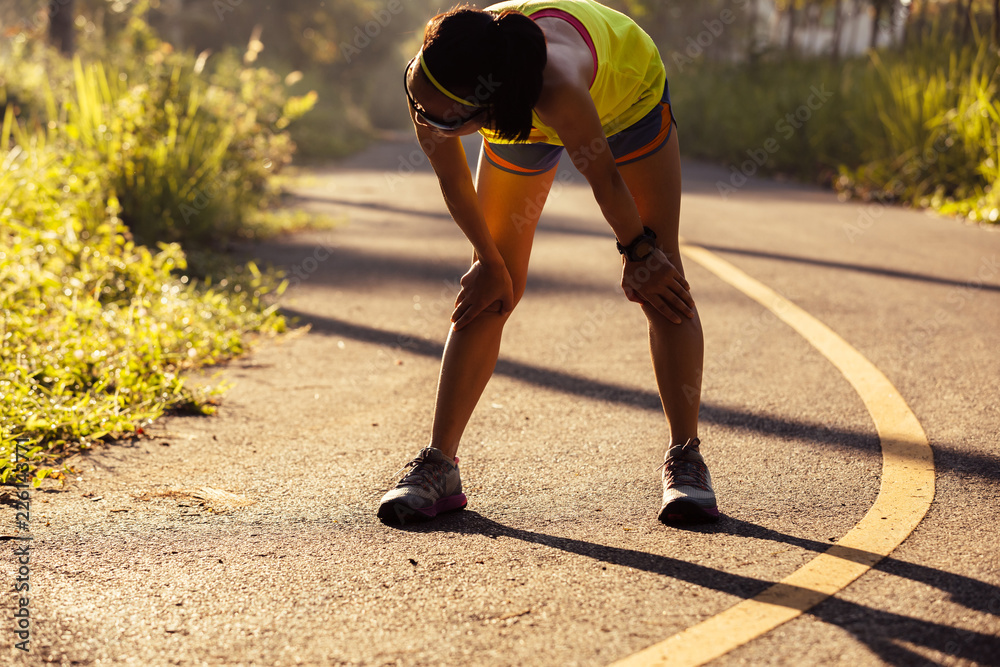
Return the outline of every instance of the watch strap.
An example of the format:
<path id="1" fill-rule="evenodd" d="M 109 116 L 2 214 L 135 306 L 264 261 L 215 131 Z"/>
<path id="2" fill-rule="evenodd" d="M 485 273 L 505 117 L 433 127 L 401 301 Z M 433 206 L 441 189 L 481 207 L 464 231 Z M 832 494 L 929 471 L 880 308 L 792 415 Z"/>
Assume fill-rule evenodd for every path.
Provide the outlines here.
<path id="1" fill-rule="evenodd" d="M 643 233 L 638 236 L 627 245 L 623 246 L 620 242 L 616 242 L 617 250 L 630 261 L 640 261 L 648 257 L 648 253 L 645 257 L 638 257 L 637 252 L 638 246 L 645 241 L 655 248 L 656 234 L 650 227 L 644 225 Z"/>

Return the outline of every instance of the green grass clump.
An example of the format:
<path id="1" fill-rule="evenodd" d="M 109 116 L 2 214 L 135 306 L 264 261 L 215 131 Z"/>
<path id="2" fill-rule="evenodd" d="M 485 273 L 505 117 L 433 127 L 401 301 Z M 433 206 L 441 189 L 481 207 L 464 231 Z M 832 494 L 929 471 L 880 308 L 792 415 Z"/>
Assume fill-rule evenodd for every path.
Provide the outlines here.
<path id="1" fill-rule="evenodd" d="M 232 238 L 258 236 L 260 212 L 277 206 L 281 192 L 272 178 L 291 162 L 295 147 L 288 130 L 292 123 L 313 109 L 318 97 L 313 91 L 291 96 L 287 81 L 269 69 L 248 64 L 243 56 L 232 51 L 216 55 L 177 51 L 157 38 L 137 14 L 104 52 L 67 61 L 31 40 L 14 41 L 0 49 L 0 102 L 23 127 L 44 133 L 46 142 L 58 141 L 74 150 L 86 150 L 95 155 L 122 207 L 120 216 L 137 241 L 151 246 L 158 242 L 179 242 L 188 247 L 214 246 Z M 40 62 L 52 73 L 47 77 L 40 72 Z"/>
<path id="2" fill-rule="evenodd" d="M 859 161 L 842 165 L 837 187 L 851 194 L 933 208 L 947 214 L 958 214 L 975 221 L 997 222 L 1000 190 L 1000 103 L 997 99 L 1000 58 L 984 39 L 976 48 L 946 49 L 942 54 L 919 51 L 883 57 L 873 52 L 849 123 L 865 148 Z"/>
<path id="3" fill-rule="evenodd" d="M 314 106 L 316 94 L 288 95 L 288 82 L 232 53 L 213 57 L 176 52 L 153 35 L 137 11 L 105 49 L 69 61 L 34 39 L 0 41 L 0 405 L 0 484 L 9 483 L 16 473 L 15 454 L 27 450 L 27 466 L 36 486 L 46 477 L 65 477 L 67 468 L 57 469 L 60 458 L 75 450 L 135 434 L 166 411 L 211 413 L 223 388 L 191 386 L 183 373 L 242 354 L 253 336 L 283 332 L 285 323 L 273 302 L 287 284 L 251 263 L 241 267 L 213 252 L 222 242 L 299 228 L 312 222 L 277 206 L 282 190 L 275 176 L 290 160 L 294 148 L 287 127 Z"/>
<path id="4" fill-rule="evenodd" d="M 842 159 L 860 149 L 852 131 L 843 121 L 846 108 L 850 105 L 852 65 L 836 70 L 820 60 L 741 63 L 697 62 L 669 75 L 670 91 L 678 120 L 682 149 L 686 155 L 729 163 L 744 172 L 793 174 L 808 180 L 829 179 Z M 755 168 L 743 168 L 744 162 L 760 155 L 762 149 L 767 155 Z"/>
<path id="5" fill-rule="evenodd" d="M 749 63 L 694 62 L 670 74 L 671 92 L 682 133 L 682 149 L 687 155 L 726 162 L 735 172 L 780 173 L 832 186 L 846 195 L 929 208 L 977 221 L 996 222 L 1000 219 L 1000 102 L 997 98 L 1000 56 L 985 38 L 975 45 L 963 46 L 944 41 L 933 46 L 912 46 L 901 52 L 871 52 L 863 57 L 834 62 L 827 58 L 794 59 L 764 59 Z M 746 161 L 755 155 L 765 157 L 758 166 Z M 819 104 L 818 90 L 827 98 Z"/>
<path id="6" fill-rule="evenodd" d="M 187 369 L 218 362 L 244 351 L 251 332 L 282 332 L 285 322 L 265 300 L 280 291 L 250 263 L 246 274 L 199 282 L 185 276 L 186 258 L 178 244 L 161 244 L 156 252 L 134 242 L 119 216 L 121 207 L 102 179 L 99 159 L 93 154 L 72 153 L 60 147 L 27 145 L 0 152 L 0 406 L 4 417 L 0 435 L 0 483 L 6 483 L 13 472 L 11 459 L 16 440 L 26 443 L 36 485 L 46 476 L 62 476 L 62 472 L 46 465 L 77 447 L 128 435 L 170 409 L 209 413 L 218 390 L 189 387 L 181 373 Z"/>

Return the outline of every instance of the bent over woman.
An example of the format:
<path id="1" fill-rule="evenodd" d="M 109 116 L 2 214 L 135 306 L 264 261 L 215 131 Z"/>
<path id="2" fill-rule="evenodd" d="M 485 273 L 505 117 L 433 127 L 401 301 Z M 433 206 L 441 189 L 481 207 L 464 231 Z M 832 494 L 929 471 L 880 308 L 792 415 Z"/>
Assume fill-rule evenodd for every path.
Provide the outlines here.
<path id="1" fill-rule="evenodd" d="M 622 259 L 622 290 L 647 316 L 651 357 L 670 436 L 661 473 L 664 491 L 660 521 L 713 521 L 719 517 L 711 479 L 699 449 L 698 425 L 703 347 L 701 324 L 682 267 L 678 244 L 681 175 L 677 139 L 663 63 L 651 38 L 626 16 L 590 0 L 531 0 L 498 3 L 482 10 L 462 6 L 429 20 L 421 49 L 405 68 L 405 88 L 415 132 L 438 178 L 449 213 L 475 249 L 473 265 L 463 277 L 443 356 L 430 443 L 407 465 L 403 479 L 383 497 L 377 514 L 385 522 L 421 521 L 466 505 L 456 455 L 464 429 L 495 368 L 504 325 L 523 293 L 534 229 L 564 149 L 590 185 L 604 216 L 616 236 Z M 459 137 L 476 132 L 484 138 L 474 183 Z"/>

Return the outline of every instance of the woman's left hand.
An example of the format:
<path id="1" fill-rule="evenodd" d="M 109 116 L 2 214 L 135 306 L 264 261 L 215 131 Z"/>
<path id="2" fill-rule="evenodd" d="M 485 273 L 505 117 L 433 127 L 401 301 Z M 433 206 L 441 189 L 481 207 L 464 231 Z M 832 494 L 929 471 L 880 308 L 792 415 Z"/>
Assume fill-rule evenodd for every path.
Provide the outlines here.
<path id="1" fill-rule="evenodd" d="M 622 288 L 626 296 L 630 301 L 649 304 L 674 324 L 682 324 L 682 316 L 690 319 L 694 317 L 694 302 L 691 296 L 689 283 L 661 250 L 657 248 L 644 259 L 637 261 L 624 260 L 622 283 Z"/>
<path id="2" fill-rule="evenodd" d="M 471 268 L 461 279 L 462 288 L 456 300 L 452 320 L 455 331 L 461 330 L 482 313 L 489 312 L 503 314 L 513 309 L 514 302 L 512 281 L 504 263 L 485 263 L 477 256 Z"/>

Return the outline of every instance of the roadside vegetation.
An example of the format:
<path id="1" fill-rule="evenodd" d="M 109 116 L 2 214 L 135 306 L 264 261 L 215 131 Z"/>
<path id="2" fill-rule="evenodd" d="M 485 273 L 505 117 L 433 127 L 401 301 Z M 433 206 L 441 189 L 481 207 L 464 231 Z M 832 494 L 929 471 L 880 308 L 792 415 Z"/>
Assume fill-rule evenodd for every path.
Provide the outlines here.
<path id="1" fill-rule="evenodd" d="M 68 59 L 38 39 L 5 39 L 0 52 L 0 410 L 0 484 L 11 480 L 15 442 L 20 441 L 36 484 L 46 477 L 63 478 L 68 471 L 57 462 L 68 453 L 100 442 L 138 435 L 149 422 L 168 411 L 211 413 L 223 387 L 193 387 L 183 373 L 241 354 L 255 336 L 283 332 L 285 324 L 273 301 L 283 288 L 280 276 L 229 260 L 214 252 L 231 240 L 273 234 L 296 219 L 272 208 L 281 198 L 273 176 L 289 163 L 294 147 L 287 128 L 313 106 L 315 94 L 290 95 L 285 81 L 272 71 L 249 64 L 240 54 L 196 55 L 175 50 L 157 38 L 137 13 L 111 38 Z M 188 255 L 199 257 L 198 267 L 189 265 Z"/>
<path id="2" fill-rule="evenodd" d="M 737 20 L 746 21 L 745 2 L 733 2 L 730 42 L 721 38 L 707 47 L 663 48 L 673 99 L 683 133 L 682 150 L 687 155 L 727 164 L 731 177 L 716 184 L 724 197 L 735 193 L 748 176 L 759 174 L 780 175 L 830 186 L 844 196 L 930 209 L 974 222 L 997 223 L 1000 219 L 1000 45 L 990 13 L 974 15 L 976 8 L 987 10 L 986 3 L 955 3 L 955 14 L 945 14 L 949 3 L 913 3 L 920 23 L 901 35 L 897 42 L 853 56 L 827 52 L 805 54 L 771 45 L 734 59 L 732 48 L 747 48 Z M 811 7 L 828 12 L 833 3 L 814 2 L 798 8 L 802 14 Z M 972 7 L 973 15 L 966 17 L 959 11 Z"/>
<path id="3" fill-rule="evenodd" d="M 684 133 L 686 154 L 730 164 L 731 177 L 719 187 L 724 195 L 754 174 L 782 174 L 831 186 L 844 195 L 933 209 L 946 214 L 956 214 L 973 221 L 997 223 L 1000 213 L 1000 103 L 997 92 L 1000 59 L 984 40 L 979 46 L 929 52 L 915 48 L 895 53 L 873 52 L 865 57 L 834 63 L 827 60 L 761 62 L 743 66 L 714 63 L 700 63 L 671 77 L 671 89 Z M 719 103 L 722 89 L 730 103 Z"/>

